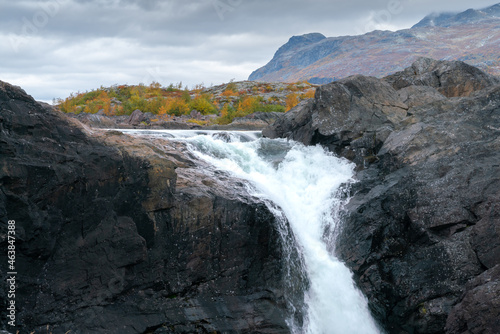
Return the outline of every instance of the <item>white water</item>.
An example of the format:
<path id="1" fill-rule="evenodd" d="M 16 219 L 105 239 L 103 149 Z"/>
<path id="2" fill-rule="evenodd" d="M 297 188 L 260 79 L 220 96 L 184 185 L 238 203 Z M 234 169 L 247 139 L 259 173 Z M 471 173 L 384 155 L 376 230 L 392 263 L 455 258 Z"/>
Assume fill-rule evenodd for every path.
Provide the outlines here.
<path id="1" fill-rule="evenodd" d="M 233 142 L 229 143 L 206 136 L 197 136 L 185 140 L 192 145 L 195 154 L 211 163 L 219 169 L 228 171 L 240 178 L 248 180 L 253 186 L 254 195 L 271 200 L 280 207 L 288 219 L 302 254 L 306 272 L 310 283 L 305 299 L 306 306 L 304 328 L 292 328 L 293 333 L 322 334 L 365 334 L 380 333 L 368 310 L 366 298 L 354 287 L 350 271 L 336 258 L 329 251 L 333 246 L 324 241 L 332 239 L 327 234 L 334 230 L 338 220 L 336 213 L 343 202 L 339 199 L 340 185 L 350 181 L 353 175 L 353 165 L 326 152 L 320 147 L 306 147 L 296 143 L 279 140 L 260 139 L 252 142 Z"/>
<path id="2" fill-rule="evenodd" d="M 135 129 L 103 129 L 107 131 L 113 130 L 117 130 L 124 133 L 134 135 L 146 135 L 158 137 L 169 138 L 187 138 L 199 135 L 204 135 L 216 137 L 220 135 L 224 135 L 231 138 L 236 141 L 252 141 L 257 139 L 261 137 L 261 131 L 231 131 L 209 130 L 181 130 L 157 129 L 153 130 Z"/>

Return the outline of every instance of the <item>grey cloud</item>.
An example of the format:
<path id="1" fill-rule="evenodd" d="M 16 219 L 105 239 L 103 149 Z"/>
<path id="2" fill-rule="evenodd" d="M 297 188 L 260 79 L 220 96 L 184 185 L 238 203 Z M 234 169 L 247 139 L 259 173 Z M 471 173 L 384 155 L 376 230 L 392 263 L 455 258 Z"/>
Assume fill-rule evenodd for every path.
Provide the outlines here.
<path id="1" fill-rule="evenodd" d="M 476 0 L 472 6 L 469 0 L 456 0 L 452 2 L 441 2 L 433 0 L 251 0 L 70 0 L 0 0 L 0 66 L 1 80 L 12 80 L 23 85 L 28 92 L 32 89 L 38 99 L 49 100 L 53 97 L 63 97 L 71 92 L 126 81 L 133 84 L 151 76 L 152 69 L 161 69 L 156 76 L 168 83 L 182 81 L 186 84 L 204 83 L 246 79 L 250 72 L 268 62 L 276 50 L 292 36 L 312 32 L 319 32 L 329 36 L 363 33 L 374 24 L 400 29 L 413 25 L 426 15 L 436 11 L 460 11 L 471 7 L 480 8 L 492 5 L 495 1 Z M 395 14 L 389 11 L 394 1 L 399 1 L 400 9 Z M 40 77 L 45 84 L 40 88 Z"/>

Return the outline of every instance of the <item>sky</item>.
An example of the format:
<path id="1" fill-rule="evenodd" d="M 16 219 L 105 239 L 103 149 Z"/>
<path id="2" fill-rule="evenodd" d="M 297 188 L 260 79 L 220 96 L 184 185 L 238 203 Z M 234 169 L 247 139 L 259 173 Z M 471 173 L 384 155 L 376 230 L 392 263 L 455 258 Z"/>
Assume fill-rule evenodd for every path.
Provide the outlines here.
<path id="1" fill-rule="evenodd" d="M 129 0 L 0 0 L 0 80 L 20 86 L 36 99 L 50 103 L 56 98 L 65 98 L 70 94 L 118 84 L 149 84 L 154 81 L 166 86 L 179 83 L 190 88 L 201 84 L 208 86 L 247 79 L 251 72 L 263 66 L 271 60 L 277 49 L 295 35 L 318 32 L 328 37 L 363 34 L 376 29 L 392 31 L 409 28 L 428 14 L 439 12 L 459 12 L 471 8 L 482 9 L 499 1 L 469 0 L 348 0 Z"/>

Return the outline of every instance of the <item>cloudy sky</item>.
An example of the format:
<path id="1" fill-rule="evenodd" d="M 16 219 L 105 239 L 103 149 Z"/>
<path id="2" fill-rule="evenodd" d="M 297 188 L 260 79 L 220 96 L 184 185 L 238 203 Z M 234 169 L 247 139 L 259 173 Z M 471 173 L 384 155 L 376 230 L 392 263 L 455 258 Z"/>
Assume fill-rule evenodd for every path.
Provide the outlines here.
<path id="1" fill-rule="evenodd" d="M 189 87 L 202 83 L 208 86 L 234 80 L 246 80 L 252 71 L 266 64 L 272 57 L 275 51 L 292 36 L 318 31 L 328 37 L 361 34 L 377 29 L 397 30 L 411 27 L 427 14 L 445 11 L 457 12 L 470 8 L 482 8 L 495 4 L 499 0 L 455 0 L 451 1 L 421 0 L 173 0 L 0 0 L 0 80 L 21 86 L 38 100 L 50 102 L 54 98 L 64 98 L 72 92 L 85 91 L 102 86 L 159 82 L 164 85 L 181 82 Z"/>

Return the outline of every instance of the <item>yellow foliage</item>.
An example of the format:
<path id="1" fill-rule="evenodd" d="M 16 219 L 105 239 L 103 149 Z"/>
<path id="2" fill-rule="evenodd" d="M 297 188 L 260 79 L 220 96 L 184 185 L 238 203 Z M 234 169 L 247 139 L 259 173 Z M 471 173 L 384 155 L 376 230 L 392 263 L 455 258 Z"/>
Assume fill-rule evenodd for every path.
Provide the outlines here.
<path id="1" fill-rule="evenodd" d="M 150 98 L 151 97 L 159 97 L 163 95 L 162 93 L 161 84 L 155 81 L 153 81 L 149 86 L 149 87 L 147 90 L 146 97 Z"/>
<path id="2" fill-rule="evenodd" d="M 225 118 L 229 117 L 232 110 L 230 108 L 229 104 L 225 104 L 220 113 L 220 117 Z"/>
<path id="3" fill-rule="evenodd" d="M 165 104 L 162 106 L 158 112 L 160 114 L 169 114 L 178 116 L 183 115 L 189 113 L 190 109 L 189 105 L 181 98 L 180 97 L 176 97 L 174 98 L 169 98 L 165 100 Z M 165 111 L 164 113 L 160 113 L 161 110 L 161 112 Z"/>
<path id="4" fill-rule="evenodd" d="M 259 101 L 257 97 L 251 96 L 246 96 L 239 104 L 237 110 L 238 114 L 243 115 L 249 114 L 255 112 L 256 110 L 259 106 Z"/>
<path id="5" fill-rule="evenodd" d="M 292 93 L 288 95 L 287 94 L 286 101 L 286 107 L 287 107 L 286 111 L 288 111 L 294 107 L 299 103 L 299 100 L 296 93 Z"/>
<path id="6" fill-rule="evenodd" d="M 221 124 L 227 124 L 231 123 L 231 122 L 235 116 L 236 110 L 229 105 L 230 104 L 225 104 L 221 110 L 220 112 L 220 116 L 218 119 L 218 123 Z"/>
<path id="7" fill-rule="evenodd" d="M 161 107 L 159 108 L 157 113 L 160 115 L 164 115 L 168 113 L 168 107 L 165 105 L 161 105 L 163 106 L 159 106 Z"/>
<path id="8" fill-rule="evenodd" d="M 306 91 L 303 95 L 304 99 L 314 98 L 315 94 L 315 89 L 313 89 Z"/>
<path id="9" fill-rule="evenodd" d="M 200 95 L 196 97 L 195 98 L 195 99 L 190 102 L 190 107 L 198 111 L 204 115 L 217 113 L 217 110 L 215 106 L 210 102 L 211 96 L 204 95 Z"/>
<path id="10" fill-rule="evenodd" d="M 230 89 L 225 90 L 222 94 L 222 95 L 226 97 L 233 96 L 238 96 L 239 94 Z"/>

